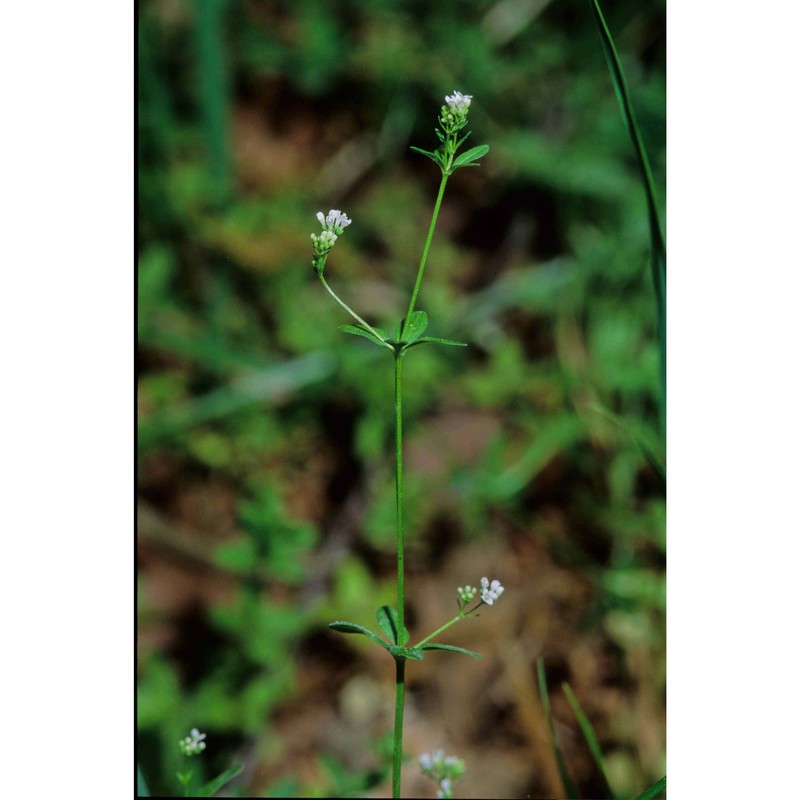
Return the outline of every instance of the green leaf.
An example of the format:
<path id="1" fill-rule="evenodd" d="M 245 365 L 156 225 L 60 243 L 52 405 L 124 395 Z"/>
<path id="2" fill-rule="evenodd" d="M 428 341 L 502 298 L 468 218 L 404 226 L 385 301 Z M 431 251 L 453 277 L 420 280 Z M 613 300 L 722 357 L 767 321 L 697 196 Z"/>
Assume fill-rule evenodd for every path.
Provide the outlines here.
<path id="1" fill-rule="evenodd" d="M 386 642 L 369 630 L 362 626 L 351 622 L 343 621 L 336 621 L 329 624 L 328 627 L 339 632 L 350 634 L 359 634 L 364 635 L 376 642 L 386 649 L 390 649 L 390 646 Z"/>
<path id="2" fill-rule="evenodd" d="M 413 311 L 408 320 L 404 319 L 401 326 L 404 342 L 409 344 L 419 339 L 428 326 L 428 317 L 425 311 Z"/>
<path id="3" fill-rule="evenodd" d="M 394 645 L 388 647 L 389 651 L 395 658 L 408 659 L 418 661 L 423 660 L 424 656 L 420 649 L 416 648 L 410 648 Z"/>
<path id="4" fill-rule="evenodd" d="M 617 798 L 610 785 L 605 768 L 604 760 L 602 752 L 594 730 L 568 683 L 563 682 L 562 687 L 569 703 L 577 719 L 590 751 L 599 770 L 605 786 L 606 795 L 610 798 Z"/>
<path id="5" fill-rule="evenodd" d="M 565 760 L 556 736 L 555 728 L 549 698 L 543 660 L 538 657 L 537 662 L 537 673 L 540 698 L 544 712 L 548 722 L 551 742 L 558 771 L 568 800 L 574 800 L 580 797 L 577 790 L 567 770 Z"/>
<path id="6" fill-rule="evenodd" d="M 663 436 L 665 437 L 666 411 L 666 250 L 660 223 L 651 167 L 630 99 L 626 82 L 615 46 L 598 1 L 591 1 L 604 53 L 611 75 L 615 91 L 635 152 L 647 201 L 651 243 L 651 269 L 656 298 L 657 326 L 659 343 L 661 392 L 659 409 Z"/>
<path id="7" fill-rule="evenodd" d="M 440 160 L 437 153 L 428 151 L 413 146 L 409 148 L 415 152 L 422 154 L 429 158 L 436 163 L 440 165 Z"/>
<path id="8" fill-rule="evenodd" d="M 411 347 L 426 343 L 437 343 L 451 346 L 468 347 L 467 343 L 435 337 L 421 337 L 414 342 L 407 345 L 407 347 Z"/>
<path id="9" fill-rule="evenodd" d="M 651 786 L 635 798 L 635 800 L 653 800 L 665 790 L 667 781 L 666 776 L 664 776 Z"/>
<path id="10" fill-rule="evenodd" d="M 440 650 L 461 653 L 476 658 L 482 658 L 481 654 L 460 647 L 435 643 L 428 643 L 423 645 L 418 649 L 423 650 Z"/>
<path id="11" fill-rule="evenodd" d="M 409 638 L 408 630 L 403 626 L 402 634 L 399 629 L 398 611 L 393 607 L 388 605 L 384 605 L 377 611 L 376 616 L 377 622 L 382 631 L 386 634 L 390 641 L 397 645 L 405 645 Z"/>
<path id="12" fill-rule="evenodd" d="M 386 347 L 386 342 L 382 341 L 371 332 L 361 327 L 347 324 L 345 325 L 338 326 L 339 331 L 353 335 L 361 336 L 368 339 L 374 343 L 382 347 Z M 375 328 L 373 329 L 386 339 L 387 335 L 386 332 L 379 328 Z"/>
<path id="13" fill-rule="evenodd" d="M 487 145 L 480 145 L 466 151 L 455 159 L 453 163 L 453 167 L 460 167 L 468 165 L 487 154 L 491 148 Z"/>
<path id="14" fill-rule="evenodd" d="M 203 797 L 211 797 L 226 784 L 244 770 L 244 763 L 239 763 L 228 769 L 212 780 L 199 790 L 198 796 Z"/>

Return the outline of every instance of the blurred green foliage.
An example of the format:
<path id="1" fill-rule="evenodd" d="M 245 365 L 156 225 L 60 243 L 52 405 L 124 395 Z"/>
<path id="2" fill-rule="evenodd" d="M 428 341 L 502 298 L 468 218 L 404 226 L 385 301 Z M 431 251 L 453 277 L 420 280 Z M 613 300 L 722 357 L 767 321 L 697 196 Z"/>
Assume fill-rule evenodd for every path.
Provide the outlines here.
<path id="1" fill-rule="evenodd" d="M 354 221 L 328 263 L 329 281 L 373 323 L 392 329 L 405 310 L 438 181 L 437 169 L 408 147 L 434 148 L 434 122 L 444 94 L 456 89 L 472 94 L 471 126 L 492 149 L 479 169 L 459 172 L 450 183 L 419 304 L 431 318 L 429 334 L 469 342 L 470 348 L 416 348 L 407 362 L 405 409 L 410 448 L 435 450 L 435 466 L 406 472 L 410 558 L 428 568 L 443 524 L 457 541 L 514 528 L 543 541 L 556 560 L 588 577 L 594 590 L 585 626 L 602 631 L 622 652 L 645 646 L 663 658 L 665 598 L 664 486 L 657 469 L 664 459 L 658 430 L 659 360 L 653 285 L 648 271 L 649 220 L 635 160 L 616 101 L 588 1 L 464 0 L 451 3 L 308 0 L 144 0 L 138 9 L 139 489 L 143 504 L 184 525 L 187 489 L 200 484 L 232 497 L 234 533 L 208 546 L 208 565 L 235 582 L 231 597 L 203 608 L 204 654 L 190 669 L 174 649 L 148 648 L 139 652 L 139 755 L 151 792 L 169 792 L 179 761 L 177 741 L 193 725 L 209 731 L 221 746 L 209 758 L 208 776 L 224 770 L 246 741 L 256 762 L 276 765 L 283 747 L 270 726 L 271 715 L 297 687 L 295 650 L 330 618 L 370 621 L 376 607 L 392 601 L 392 569 L 380 570 L 394 550 L 393 490 L 388 460 L 393 435 L 391 364 L 375 347 L 335 331 L 346 320 L 312 277 L 309 236 L 317 209 L 344 208 Z M 658 187 L 665 186 L 664 2 L 603 4 L 616 41 Z M 381 774 L 354 774 L 321 753 L 318 786 L 285 768 L 278 783 L 248 777 L 250 790 L 275 796 L 358 793 L 380 781 Z M 335 559 L 327 548 L 351 498 L 364 499 L 356 536 Z M 466 451 L 447 443 L 446 419 L 464 419 Z M 140 593 L 143 626 L 159 616 Z M 185 620 L 178 611 L 168 619 L 185 635 Z M 644 770 L 657 779 L 662 765 L 649 763 Z"/>

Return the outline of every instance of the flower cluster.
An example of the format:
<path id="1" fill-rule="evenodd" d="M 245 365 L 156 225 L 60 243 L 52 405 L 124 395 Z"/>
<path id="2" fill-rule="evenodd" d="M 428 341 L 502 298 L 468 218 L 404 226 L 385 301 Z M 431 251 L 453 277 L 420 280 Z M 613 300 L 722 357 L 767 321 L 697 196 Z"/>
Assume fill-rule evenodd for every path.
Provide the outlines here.
<path id="1" fill-rule="evenodd" d="M 323 229 L 320 234 L 311 233 L 311 238 L 314 254 L 312 258 L 312 265 L 317 274 L 322 275 L 328 254 L 346 227 L 350 225 L 351 221 L 343 211 L 331 209 L 326 217 L 321 211 L 315 214 Z"/>
<path id="2" fill-rule="evenodd" d="M 462 760 L 454 756 L 445 756 L 444 751 L 439 749 L 431 753 L 426 753 L 419 757 L 420 768 L 425 775 L 439 784 L 439 789 L 437 793 L 437 798 L 452 798 L 452 782 L 462 777 L 465 771 L 465 764 Z"/>
<path id="3" fill-rule="evenodd" d="M 488 578 L 484 577 L 481 580 L 482 591 L 481 589 L 481 600 L 488 605 L 492 605 L 497 600 L 504 591 L 504 587 L 501 585 L 500 581 L 496 579 L 489 582 Z"/>
<path id="4" fill-rule="evenodd" d="M 472 96 L 470 95 L 465 95 L 455 90 L 453 96 L 445 96 L 445 101 L 452 111 L 461 114 L 466 115 L 468 109 L 471 104 Z"/>
<path id="5" fill-rule="evenodd" d="M 462 129 L 466 124 L 468 111 L 471 104 L 472 95 L 464 95 L 458 91 L 454 91 L 453 96 L 445 96 L 445 105 L 442 106 L 439 118 L 439 122 L 443 132 L 448 136 L 453 134 Z"/>
<path id="6" fill-rule="evenodd" d="M 351 224 L 351 221 L 343 211 L 331 209 L 326 218 L 321 211 L 316 214 L 316 216 L 322 226 L 324 231 L 329 231 L 337 235 L 341 234 L 345 228 Z"/>
<path id="7" fill-rule="evenodd" d="M 473 600 L 477 593 L 477 588 L 468 585 L 464 587 L 458 587 L 457 592 L 459 599 L 459 604 L 463 607 Z"/>
<path id="8" fill-rule="evenodd" d="M 205 733 L 200 733 L 196 727 L 190 731 L 190 735 L 179 741 L 179 746 L 183 754 L 187 756 L 198 755 L 206 748 L 206 744 L 203 740 L 207 737 Z"/>

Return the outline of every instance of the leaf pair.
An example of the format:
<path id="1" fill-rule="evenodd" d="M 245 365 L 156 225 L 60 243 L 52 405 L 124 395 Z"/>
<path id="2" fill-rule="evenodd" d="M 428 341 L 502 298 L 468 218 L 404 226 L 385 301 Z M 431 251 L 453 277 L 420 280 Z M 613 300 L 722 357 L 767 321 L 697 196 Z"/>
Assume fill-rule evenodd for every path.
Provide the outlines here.
<path id="1" fill-rule="evenodd" d="M 338 328 L 342 332 L 363 337 L 382 347 L 388 343 L 396 353 L 400 353 L 414 346 L 427 343 L 435 343 L 453 346 L 467 347 L 466 343 L 435 337 L 423 337 L 422 335 L 428 326 L 428 317 L 425 311 L 413 311 L 409 318 L 402 321 L 397 331 L 396 338 L 392 338 L 383 330 L 376 327 L 372 329 L 386 340 L 382 341 L 371 332 L 362 326 L 350 325 L 343 325 Z"/>
<path id="2" fill-rule="evenodd" d="M 426 156 L 436 163 L 442 170 L 445 173 L 449 175 L 457 168 L 471 166 L 479 166 L 476 161 L 484 156 L 490 149 L 488 145 L 480 145 L 466 151 L 453 160 L 452 166 L 448 169 L 441 148 L 434 152 L 411 146 L 411 150 Z"/>
<path id="3" fill-rule="evenodd" d="M 424 658 L 421 650 L 414 648 L 408 648 L 396 642 L 395 637 L 400 633 L 397 627 L 397 610 L 388 606 L 383 606 L 377 613 L 378 624 L 381 628 L 395 643 L 389 644 L 371 631 L 363 626 L 347 621 L 336 621 L 329 624 L 329 628 L 343 633 L 364 635 L 387 650 L 396 659 L 407 659 L 420 661 Z M 408 638 L 408 631 L 404 628 L 399 640 L 406 642 Z"/>
<path id="4" fill-rule="evenodd" d="M 455 652 L 478 658 L 482 658 L 479 654 L 456 646 L 434 643 L 426 643 L 418 647 L 406 647 L 409 637 L 409 632 L 405 626 L 400 629 L 398 613 L 394 607 L 386 605 L 377 610 L 376 619 L 378 625 L 389 641 L 385 641 L 368 629 L 356 623 L 345 621 L 336 621 L 329 624 L 329 628 L 343 633 L 364 635 L 385 649 L 396 659 L 408 659 L 418 661 L 423 660 L 423 651 L 430 650 L 441 650 Z"/>

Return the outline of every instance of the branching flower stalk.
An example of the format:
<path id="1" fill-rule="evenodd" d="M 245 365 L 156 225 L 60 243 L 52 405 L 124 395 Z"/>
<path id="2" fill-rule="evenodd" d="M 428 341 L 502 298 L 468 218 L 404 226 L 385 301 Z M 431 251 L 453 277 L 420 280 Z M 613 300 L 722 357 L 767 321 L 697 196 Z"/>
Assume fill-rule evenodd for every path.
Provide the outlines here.
<path id="1" fill-rule="evenodd" d="M 481 658 L 478 654 L 461 648 L 432 641 L 435 637 L 460 620 L 473 615 L 483 605 L 491 606 L 504 591 L 499 581 L 483 577 L 480 597 L 474 606 L 479 589 L 468 586 L 457 590 L 458 614 L 415 645 L 407 646 L 409 635 L 405 625 L 405 584 L 403 491 L 402 364 L 409 350 L 423 344 L 467 346 L 461 342 L 423 335 L 428 326 L 427 313 L 415 309 L 448 178 L 460 167 L 478 166 L 477 161 L 489 151 L 488 145 L 474 147 L 460 154 L 459 149 L 470 134 L 463 132 L 473 96 L 454 92 L 441 108 L 436 132 L 441 145 L 434 151 L 411 148 L 431 159 L 441 170 L 441 181 L 406 314 L 392 336 L 382 329 L 368 323 L 336 294 L 326 281 L 324 273 L 329 254 L 351 221 L 343 211 L 333 209 L 325 216 L 322 211 L 316 214 L 323 231 L 311 235 L 313 250 L 312 267 L 326 290 L 357 324 L 341 325 L 339 331 L 365 338 L 381 348 L 391 350 L 394 361 L 396 528 L 397 554 L 397 607 L 384 606 L 377 611 L 377 623 L 388 639 L 382 638 L 360 624 L 343 621 L 332 622 L 329 627 L 340 632 L 364 635 L 387 650 L 395 660 L 396 671 L 392 785 L 393 798 L 401 797 L 402 751 L 406 661 L 422 661 L 425 651 L 444 650 Z M 464 772 L 463 762 L 451 759 L 431 761 L 430 774 L 440 785 L 440 797 L 452 797 L 452 782 Z"/>

